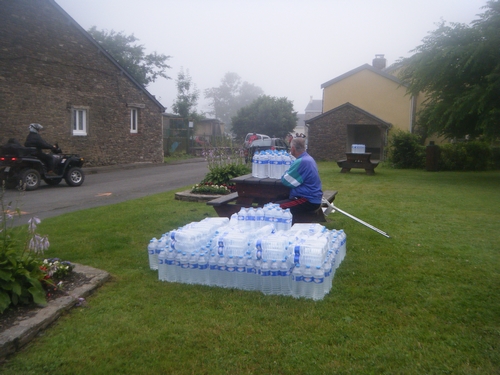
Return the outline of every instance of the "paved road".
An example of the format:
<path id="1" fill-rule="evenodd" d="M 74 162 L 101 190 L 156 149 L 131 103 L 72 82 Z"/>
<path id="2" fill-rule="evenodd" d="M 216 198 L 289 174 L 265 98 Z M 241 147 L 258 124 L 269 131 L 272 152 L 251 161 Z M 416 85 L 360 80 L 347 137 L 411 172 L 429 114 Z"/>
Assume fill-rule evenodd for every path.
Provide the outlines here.
<path id="1" fill-rule="evenodd" d="M 84 168 L 86 175 L 84 184 L 79 187 L 68 187 L 64 181 L 57 186 L 49 186 L 44 183 L 37 190 L 23 193 L 21 197 L 16 190 L 6 190 L 5 201 L 19 201 L 21 210 L 24 214 L 16 220 L 16 224 L 24 224 L 31 216 L 36 216 L 42 219 L 55 216 L 69 212 L 117 203 L 186 186 L 192 185 L 202 180 L 208 171 L 207 163 L 202 159 L 194 159 L 174 164 L 137 165 L 99 168 Z"/>

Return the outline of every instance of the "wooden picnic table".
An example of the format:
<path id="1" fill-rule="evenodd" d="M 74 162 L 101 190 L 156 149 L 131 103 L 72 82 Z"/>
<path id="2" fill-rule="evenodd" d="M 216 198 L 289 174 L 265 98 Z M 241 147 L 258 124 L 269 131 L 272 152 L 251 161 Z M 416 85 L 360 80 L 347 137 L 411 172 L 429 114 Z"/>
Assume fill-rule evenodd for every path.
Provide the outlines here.
<path id="1" fill-rule="evenodd" d="M 248 174 L 229 180 L 235 184 L 236 192 L 228 194 L 207 202 L 207 205 L 211 205 L 215 210 L 219 217 L 231 217 L 232 214 L 239 212 L 241 208 L 256 207 L 261 207 L 270 202 L 274 202 L 288 198 L 290 189 L 282 184 L 281 179 L 267 178 L 260 178 L 254 177 L 250 174 Z M 324 222 L 326 220 L 321 209 L 318 212 L 303 214 L 298 217 L 295 214 L 294 222 Z M 331 202 L 335 199 L 336 191 L 329 191 L 324 193 L 325 198 Z"/>
<path id="2" fill-rule="evenodd" d="M 365 169 L 366 174 L 370 175 L 374 175 L 374 169 L 378 166 L 379 162 L 375 162 L 370 160 L 372 153 L 346 153 L 346 159 L 337 161 L 338 166 L 341 168 L 341 173 L 345 173 L 350 172 L 351 168 L 358 168 Z"/>

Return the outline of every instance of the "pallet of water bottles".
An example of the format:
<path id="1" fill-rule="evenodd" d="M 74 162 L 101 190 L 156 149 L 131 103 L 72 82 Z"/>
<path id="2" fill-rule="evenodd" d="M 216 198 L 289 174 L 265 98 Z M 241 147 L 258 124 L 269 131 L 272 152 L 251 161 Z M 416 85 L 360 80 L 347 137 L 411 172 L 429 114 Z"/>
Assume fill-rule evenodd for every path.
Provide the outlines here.
<path id="1" fill-rule="evenodd" d="M 295 158 L 286 151 L 282 150 L 263 150 L 259 152 L 255 152 L 252 158 L 252 177 L 280 179 L 283 175 L 290 167 Z"/>
<path id="2" fill-rule="evenodd" d="M 336 270 L 344 259 L 346 252 L 346 235 L 343 230 L 330 230 L 319 224 L 295 224 L 288 228 L 281 227 L 277 229 L 273 222 L 263 222 L 257 227 L 255 222 L 247 223 L 235 214 L 230 218 L 206 218 L 198 222 L 193 222 L 164 234 L 159 239 L 153 238 L 148 245 L 149 263 L 151 269 L 158 271 L 159 280 L 163 281 L 205 285 L 254 291 L 260 291 L 265 294 L 301 297 L 319 300 L 329 293 Z"/>

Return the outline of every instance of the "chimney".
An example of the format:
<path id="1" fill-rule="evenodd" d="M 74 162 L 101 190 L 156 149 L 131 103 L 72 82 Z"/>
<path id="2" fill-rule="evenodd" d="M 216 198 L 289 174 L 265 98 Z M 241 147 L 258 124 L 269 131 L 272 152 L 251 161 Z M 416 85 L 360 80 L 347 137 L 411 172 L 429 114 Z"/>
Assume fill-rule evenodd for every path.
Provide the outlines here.
<path id="1" fill-rule="evenodd" d="M 374 60 L 373 58 L 372 65 L 373 67 L 381 70 L 385 68 L 386 66 L 386 59 L 384 58 L 384 54 L 376 54 Z"/>

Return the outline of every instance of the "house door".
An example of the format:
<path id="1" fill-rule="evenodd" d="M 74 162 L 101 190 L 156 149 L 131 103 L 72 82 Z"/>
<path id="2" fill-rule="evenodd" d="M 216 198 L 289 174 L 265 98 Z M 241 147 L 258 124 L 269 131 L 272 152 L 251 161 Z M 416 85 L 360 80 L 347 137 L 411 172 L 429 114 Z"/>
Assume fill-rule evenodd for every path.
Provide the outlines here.
<path id="1" fill-rule="evenodd" d="M 374 124 L 375 125 L 347 125 L 347 132 L 348 135 L 347 140 L 347 148 L 346 152 L 351 152 L 352 144 L 364 144 L 366 152 L 372 153 L 371 160 L 380 160 L 383 153 L 383 144 L 384 146 L 383 137 L 383 131 L 378 125 Z"/>

